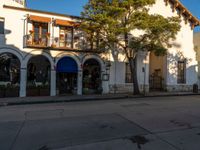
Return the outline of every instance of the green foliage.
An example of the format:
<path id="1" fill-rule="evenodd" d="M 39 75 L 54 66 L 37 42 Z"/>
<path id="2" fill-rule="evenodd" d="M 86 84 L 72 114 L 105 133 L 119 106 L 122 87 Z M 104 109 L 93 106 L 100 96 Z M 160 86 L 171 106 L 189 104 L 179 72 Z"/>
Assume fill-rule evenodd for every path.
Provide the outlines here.
<path id="1" fill-rule="evenodd" d="M 109 49 L 116 45 L 124 50 L 128 58 L 132 57 L 130 54 L 136 53 L 141 50 L 142 51 L 154 51 L 158 55 L 162 55 L 166 53 L 167 48 L 171 46 L 169 42 L 170 39 L 174 39 L 176 35 L 180 28 L 180 19 L 177 17 L 172 17 L 164 18 L 163 16 L 154 14 L 149 14 L 149 6 L 155 4 L 155 0 L 90 0 L 84 8 L 84 12 L 82 12 L 82 17 L 85 18 L 81 26 L 84 31 L 89 35 L 91 41 L 100 41 L 99 47 L 101 50 Z M 130 34 L 131 30 L 132 32 L 135 30 L 142 30 L 144 34 L 137 36 L 139 35 Z"/>
<path id="2" fill-rule="evenodd" d="M 176 35 L 181 28 L 180 23 L 179 17 L 170 17 L 166 18 L 163 16 L 156 14 L 149 14 L 149 8 L 154 4 L 156 0 L 89 0 L 88 4 L 84 7 L 84 11 L 82 12 L 82 16 L 84 19 L 81 27 L 89 36 L 91 42 L 98 41 L 99 43 L 98 49 L 104 51 L 109 50 L 113 51 L 117 50 L 116 47 L 122 51 L 126 56 L 130 64 L 131 73 L 132 73 L 134 81 L 134 93 L 138 95 L 139 91 L 137 80 L 137 65 L 136 58 L 138 51 L 153 51 L 157 55 L 165 55 L 167 51 L 167 48 L 172 46 L 170 40 L 175 39 Z"/>

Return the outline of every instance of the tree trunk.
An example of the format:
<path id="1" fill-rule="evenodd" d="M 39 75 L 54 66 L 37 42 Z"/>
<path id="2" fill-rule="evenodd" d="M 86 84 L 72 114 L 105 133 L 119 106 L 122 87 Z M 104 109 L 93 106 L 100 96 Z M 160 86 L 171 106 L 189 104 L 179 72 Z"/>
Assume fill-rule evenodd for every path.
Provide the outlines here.
<path id="1" fill-rule="evenodd" d="M 137 78 L 137 56 L 136 54 L 135 58 L 131 59 L 129 63 L 130 63 L 132 78 L 133 76 L 133 94 L 137 95 L 141 93 L 140 92 Z"/>

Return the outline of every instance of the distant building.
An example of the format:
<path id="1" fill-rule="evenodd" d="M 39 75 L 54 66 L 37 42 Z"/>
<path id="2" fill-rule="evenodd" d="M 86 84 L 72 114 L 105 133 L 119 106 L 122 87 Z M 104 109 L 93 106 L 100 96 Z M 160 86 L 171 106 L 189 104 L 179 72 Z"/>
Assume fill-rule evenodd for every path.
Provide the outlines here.
<path id="1" fill-rule="evenodd" d="M 133 88 L 132 77 L 130 72 L 129 65 L 125 57 L 122 53 L 103 53 L 94 50 L 98 45 L 98 43 L 89 43 L 86 36 L 79 28 L 81 22 L 81 18 L 74 16 L 36 10 L 26 8 L 26 4 L 25 0 L 1 0 L 0 3 L 0 91 L 0 97 L 19 96 L 37 96 L 50 95 L 52 96 L 66 94 L 76 94 L 80 95 L 84 94 L 117 93 L 132 92 Z M 193 29 L 200 24 L 199 20 L 194 17 L 180 2 L 171 0 L 157 0 L 156 4 L 151 7 L 150 13 L 157 13 L 166 17 L 179 16 L 182 20 L 181 24 L 182 28 L 178 34 L 176 39 L 173 43 L 173 47 L 169 48 L 167 56 L 162 57 L 158 57 L 151 53 L 140 53 L 138 58 L 138 80 L 141 92 L 145 88 L 147 92 L 151 90 L 182 91 L 191 91 L 193 83 L 197 83 L 196 56 L 193 43 Z"/>
<path id="2" fill-rule="evenodd" d="M 200 89 L 200 32 L 196 32 L 195 34 L 194 32 L 194 44 L 196 52 L 196 55 L 198 63 L 198 84 Z"/>

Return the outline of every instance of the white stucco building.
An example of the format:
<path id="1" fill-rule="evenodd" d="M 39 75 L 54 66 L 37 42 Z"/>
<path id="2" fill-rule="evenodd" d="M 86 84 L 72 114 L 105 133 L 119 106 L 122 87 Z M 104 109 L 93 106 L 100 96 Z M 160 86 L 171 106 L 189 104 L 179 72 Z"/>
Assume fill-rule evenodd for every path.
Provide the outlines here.
<path id="1" fill-rule="evenodd" d="M 198 62 L 198 86 L 200 90 L 200 32 L 196 32 L 195 34 L 194 32 L 194 44 L 196 53 L 196 57 Z"/>
<path id="2" fill-rule="evenodd" d="M 81 21 L 79 17 L 36 10 L 28 9 L 24 0 L 1 0 L 0 3 L 0 90 L 0 97 L 15 96 L 36 96 L 49 95 L 53 96 L 63 94 L 76 94 L 80 95 L 85 94 L 101 93 L 128 92 L 132 91 L 132 78 L 125 58 L 123 54 L 103 54 L 92 50 L 83 33 L 78 28 Z M 193 84 L 197 83 L 197 67 L 196 54 L 194 50 L 193 39 L 193 31 L 194 27 L 200 25 L 199 20 L 194 17 L 179 1 L 169 0 L 157 0 L 155 5 L 151 7 L 150 12 L 160 14 L 166 17 L 178 16 L 182 19 L 180 32 L 179 32 L 175 41 L 173 41 L 173 47 L 169 48 L 167 56 L 161 57 L 157 57 L 152 53 L 145 54 L 140 53 L 138 58 L 138 80 L 141 91 L 145 88 L 147 90 L 188 91 L 192 89 Z"/>

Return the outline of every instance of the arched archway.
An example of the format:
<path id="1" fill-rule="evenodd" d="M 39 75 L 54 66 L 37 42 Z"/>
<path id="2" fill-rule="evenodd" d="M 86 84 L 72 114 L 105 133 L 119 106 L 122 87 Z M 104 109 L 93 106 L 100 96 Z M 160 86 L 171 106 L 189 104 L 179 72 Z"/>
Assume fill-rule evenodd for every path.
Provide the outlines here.
<path id="1" fill-rule="evenodd" d="M 37 55 L 30 58 L 27 65 L 27 96 L 49 96 L 50 94 L 50 87 L 51 69 L 51 65 L 49 61 L 45 56 L 41 55 Z"/>
<path id="2" fill-rule="evenodd" d="M 64 57 L 62 57 L 62 58 L 58 60 L 56 69 L 57 75 L 56 74 L 57 80 L 57 94 L 77 94 L 77 80 L 78 70 L 78 66 L 75 60 L 72 58 L 68 56 Z"/>
<path id="3" fill-rule="evenodd" d="M 0 97 L 17 97 L 19 96 L 20 80 L 20 68 L 21 64 L 19 58 L 15 55 L 11 53 L 1 53 L 0 56 Z"/>
<path id="4" fill-rule="evenodd" d="M 92 58 L 87 60 L 86 60 L 83 65 L 83 94 L 98 94 L 102 93 L 101 72 L 101 66 L 99 62 L 96 59 Z"/>

